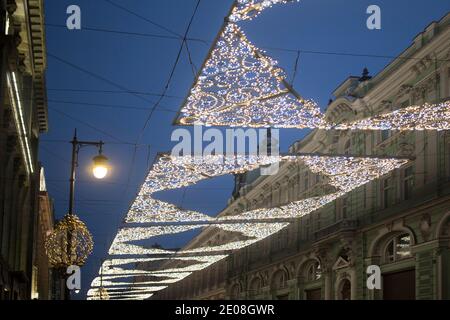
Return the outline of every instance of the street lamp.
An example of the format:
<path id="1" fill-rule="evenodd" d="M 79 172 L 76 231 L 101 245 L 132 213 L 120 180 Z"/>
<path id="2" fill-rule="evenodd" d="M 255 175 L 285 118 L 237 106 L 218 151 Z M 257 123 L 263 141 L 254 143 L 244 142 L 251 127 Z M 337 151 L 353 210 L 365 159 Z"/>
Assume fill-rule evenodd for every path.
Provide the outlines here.
<path id="1" fill-rule="evenodd" d="M 79 266 L 83 266 L 93 249 L 93 243 L 92 236 L 86 226 L 73 212 L 74 204 L 74 196 L 76 169 L 78 166 L 78 157 L 79 151 L 82 147 L 89 146 L 97 147 L 99 154 L 93 159 L 92 172 L 95 178 L 102 179 L 108 174 L 108 159 L 102 154 L 103 142 L 81 141 L 77 140 L 77 133 L 75 129 L 74 139 L 71 141 L 72 147 L 72 154 L 70 182 L 69 208 L 68 213 L 55 227 L 53 231 L 46 240 L 45 245 L 48 257 L 51 264 L 65 273 L 68 267 L 74 265 Z"/>
<path id="2" fill-rule="evenodd" d="M 100 153 L 100 154 L 93 158 L 93 169 L 92 169 L 94 177 L 98 179 L 102 179 L 106 176 L 108 172 L 108 168 L 107 164 L 108 158 L 104 156 Z"/>
<path id="3" fill-rule="evenodd" d="M 80 148 L 87 146 L 93 146 L 98 148 L 99 154 L 93 158 L 92 172 L 95 178 L 99 179 L 103 179 L 107 175 L 108 171 L 108 158 L 102 154 L 104 142 L 102 141 L 95 142 L 91 141 L 79 141 L 77 138 L 77 133 L 75 129 L 75 133 L 72 142 L 72 155 L 71 168 L 70 187 L 69 210 L 69 214 L 73 214 L 74 197 L 75 177 L 75 172 L 78 165 L 78 155 Z"/>

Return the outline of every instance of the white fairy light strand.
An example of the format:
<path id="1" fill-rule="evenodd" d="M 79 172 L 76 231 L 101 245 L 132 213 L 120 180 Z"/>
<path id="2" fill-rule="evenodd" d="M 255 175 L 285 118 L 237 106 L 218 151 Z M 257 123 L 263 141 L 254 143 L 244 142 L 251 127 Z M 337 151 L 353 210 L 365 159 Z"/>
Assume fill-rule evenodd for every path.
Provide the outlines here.
<path id="1" fill-rule="evenodd" d="M 155 248 L 146 248 L 137 245 L 125 243 L 114 241 L 109 249 L 108 254 L 113 255 L 148 255 L 169 254 L 173 254 L 176 252 L 174 251 Z"/>
<path id="2" fill-rule="evenodd" d="M 280 160 L 295 161 L 304 161 L 305 165 L 314 173 L 323 175 L 328 180 L 328 184 L 337 189 L 334 194 L 311 198 L 298 201 L 284 207 L 259 209 L 242 213 L 239 217 L 235 216 L 218 217 L 216 221 L 210 217 L 194 211 L 183 210 L 169 204 L 155 200 L 147 195 L 140 195 L 128 214 L 130 222 L 206 222 L 213 224 L 217 221 L 225 220 L 248 219 L 252 220 L 259 219 L 294 218 L 316 210 L 346 193 L 399 167 L 408 161 L 404 159 L 354 157 L 322 156 L 302 156 L 291 156 L 275 157 Z M 182 183 L 187 183 L 183 178 L 189 181 L 197 181 L 222 174 L 224 170 L 217 169 L 213 164 L 222 159 L 219 155 L 211 161 L 194 161 L 195 157 L 189 156 L 173 157 L 157 163 L 156 169 L 149 174 L 150 180 L 145 184 L 154 186 L 158 184 L 155 177 L 162 176 L 161 172 L 165 172 L 160 185 L 167 185 L 172 182 L 174 186 L 178 186 Z M 139 219 L 134 213 L 139 212 Z M 231 163 L 236 162 L 233 157 Z M 193 178 L 189 180 L 189 173 Z M 232 167 L 228 171 L 236 168 Z M 158 211 L 162 207 L 162 212 Z"/>
<path id="3" fill-rule="evenodd" d="M 251 20 L 256 17 L 264 10 L 271 7 L 276 4 L 285 4 L 291 2 L 299 2 L 299 0 L 237 0 L 235 5 L 232 10 L 229 20 L 233 22 L 237 22 L 247 20 Z"/>
<path id="4" fill-rule="evenodd" d="M 344 194 L 343 192 L 337 192 L 328 195 L 309 198 L 293 202 L 287 205 L 273 208 L 265 208 L 252 210 L 234 215 L 227 215 L 219 217 L 218 221 L 242 220 L 246 221 L 257 220 L 282 219 L 297 218 L 306 215 L 315 211 L 338 198 Z"/>
<path id="5" fill-rule="evenodd" d="M 241 223 L 239 224 L 219 224 L 212 226 L 230 232 L 238 232 L 245 237 L 250 237 L 254 239 L 232 241 L 225 244 L 207 246 L 203 246 L 196 248 L 188 248 L 184 249 L 179 253 L 189 253 L 212 252 L 218 252 L 234 250 L 239 250 L 263 239 L 264 239 L 286 227 L 290 223 Z"/>
<path id="6" fill-rule="evenodd" d="M 247 38 L 241 29 L 234 23 L 228 23 L 214 45 L 213 49 L 182 108 L 178 122 L 185 125 L 228 126 L 253 127 L 306 128 L 329 128 L 318 106 L 312 101 L 307 101 L 297 95 L 286 82 L 286 75 L 278 65 L 278 63 L 252 44 Z"/>
<path id="7" fill-rule="evenodd" d="M 179 280 L 177 279 L 169 279 L 165 280 L 163 279 L 160 281 L 154 281 L 132 282 L 119 282 L 107 280 L 102 281 L 100 277 L 96 277 L 91 283 L 91 287 L 95 288 L 100 287 L 126 287 L 133 286 L 138 287 L 142 285 L 142 286 L 155 285 L 163 283 L 167 283 L 167 284 L 176 282 Z"/>
<path id="8" fill-rule="evenodd" d="M 128 223 L 139 223 L 162 222 L 174 222 L 187 220 L 192 221 L 207 221 L 212 219 L 212 218 L 204 214 L 194 211 L 181 209 L 174 205 L 158 200 L 154 199 L 150 196 L 144 195 L 137 196 L 133 204 L 128 213 L 125 221 Z"/>
<path id="9" fill-rule="evenodd" d="M 108 299 L 111 300 L 144 300 L 149 298 L 153 296 L 155 294 L 151 293 L 153 294 L 136 294 L 134 295 L 126 294 L 119 296 L 113 296 Z M 98 298 L 90 297 L 88 297 L 87 300 L 98 300 Z"/>
<path id="10" fill-rule="evenodd" d="M 146 287 L 139 287 L 141 288 L 133 287 L 127 287 L 122 291 L 115 289 L 107 289 L 107 290 L 109 297 L 114 296 L 129 294 L 142 294 L 143 292 L 147 293 L 152 292 L 156 292 L 164 289 L 168 287 L 166 286 L 155 286 L 153 287 L 150 286 Z M 91 289 L 87 291 L 87 296 L 93 297 L 93 296 L 97 295 L 98 289 Z"/>
<path id="11" fill-rule="evenodd" d="M 114 241 L 121 242 L 125 242 L 143 240 L 158 236 L 185 232 L 199 227 L 197 226 L 187 225 L 183 226 L 171 225 L 165 225 L 163 226 L 140 227 L 130 228 L 124 228 L 120 229 Z"/>
<path id="12" fill-rule="evenodd" d="M 438 104 L 430 104 L 426 103 L 422 105 L 405 107 L 391 112 L 382 114 L 365 119 L 348 123 L 338 124 L 334 128 L 338 130 L 398 130 L 402 131 L 421 130 L 435 130 L 439 131 L 444 130 L 450 130 L 450 101 L 446 101 Z"/>
<path id="13" fill-rule="evenodd" d="M 348 192 L 354 189 L 380 177 L 406 164 L 409 160 L 405 159 L 385 158 L 350 157 L 320 156 L 300 156 L 300 158 L 309 168 L 313 173 L 325 175 L 329 179 L 328 183 L 341 191 Z"/>
<path id="14" fill-rule="evenodd" d="M 405 159 L 394 159 L 347 157 L 316 156 L 299 156 L 313 173 L 320 174 L 325 176 L 328 184 L 336 188 L 336 192 L 323 196 L 309 198 L 293 202 L 283 206 L 272 208 L 265 208 L 252 210 L 235 215 L 222 216 L 217 220 L 255 220 L 266 219 L 297 218 L 313 212 L 351 191 L 392 171 L 399 168 L 409 161 Z"/>
<path id="15" fill-rule="evenodd" d="M 150 171 L 140 191 L 136 202 L 132 205 L 132 210 L 137 210 L 142 202 L 140 197 L 147 196 L 159 191 L 179 188 L 191 185 L 205 179 L 221 175 L 242 173 L 256 169 L 261 166 L 277 163 L 283 160 L 295 159 L 295 157 L 272 156 L 256 155 L 208 155 L 203 157 L 199 157 L 188 155 L 183 156 L 163 156 L 159 158 Z"/>
<path id="16" fill-rule="evenodd" d="M 213 255 L 211 256 L 196 256 L 182 257 L 180 256 L 168 258 L 149 258 L 141 259 L 138 263 L 158 262 L 165 261 L 170 263 L 184 261 L 190 261 L 195 262 L 184 270 L 175 270 L 178 272 L 190 272 L 200 270 L 207 266 L 216 262 L 226 257 L 225 255 Z M 107 266 L 103 266 L 99 271 L 104 275 L 132 274 L 141 274 L 147 272 L 143 270 L 130 269 L 126 269 L 119 267 L 115 265 L 108 264 Z M 151 272 L 154 273 L 166 273 L 173 272 L 168 269 L 160 269 Z M 124 259 L 127 260 L 135 260 L 133 259 Z"/>

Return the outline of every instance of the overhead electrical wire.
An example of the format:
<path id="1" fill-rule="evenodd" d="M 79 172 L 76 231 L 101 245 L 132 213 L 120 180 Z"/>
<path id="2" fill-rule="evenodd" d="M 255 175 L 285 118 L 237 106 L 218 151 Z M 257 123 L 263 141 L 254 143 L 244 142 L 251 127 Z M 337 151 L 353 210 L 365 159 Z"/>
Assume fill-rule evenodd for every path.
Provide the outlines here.
<path id="1" fill-rule="evenodd" d="M 298 52 L 307 54 L 328 55 L 344 56 L 357 57 L 364 57 L 386 59 L 413 60 L 427 60 L 427 58 L 409 57 L 404 57 L 391 55 L 379 54 L 360 53 L 348 52 L 329 51 L 315 50 L 311 50 L 296 48 L 289 48 L 266 46 L 260 46 L 261 49 L 284 52 L 297 54 Z M 179 40 L 179 38 L 175 37 L 157 35 L 151 34 L 132 32 L 122 31 L 107 29 L 83 27 L 82 30 L 89 31 L 102 32 L 115 34 L 130 35 L 152 37 L 157 37 L 175 40 Z M 206 45 L 212 44 L 213 41 L 205 39 L 195 38 L 191 38 L 187 37 L 186 40 L 188 42 L 198 42 L 202 43 Z M 65 25 L 51 24 L 47 25 L 51 27 L 56 27 L 67 28 Z M 446 62 L 450 61 L 450 59 L 437 59 L 438 62 Z M 435 58 L 429 58 L 429 60 L 435 61 Z"/>
<path id="2" fill-rule="evenodd" d="M 174 63 L 170 72 L 169 77 L 163 90 L 162 94 L 159 98 L 157 102 L 153 105 L 146 119 L 142 128 L 136 141 L 136 145 L 140 143 L 150 120 L 154 112 L 158 107 L 164 98 L 169 88 L 171 82 L 175 73 L 176 68 L 178 65 L 185 42 L 194 18 L 197 12 L 201 0 L 198 0 L 187 27 L 185 32 L 182 38 L 182 41 L 179 49 Z M 132 160 L 130 168 L 130 173 L 128 176 L 127 186 L 125 190 L 124 195 L 126 195 L 128 190 L 131 178 L 132 173 L 135 163 L 137 149 L 136 147 L 133 153 Z M 109 0 L 104 1 L 110 2 Z"/>
<path id="3" fill-rule="evenodd" d="M 197 0 L 197 2 L 193 13 L 191 17 L 183 37 L 181 45 L 176 57 L 175 62 L 171 70 L 169 77 L 163 90 L 162 96 L 159 99 L 154 105 L 147 118 L 142 129 L 138 139 L 137 143 L 141 140 L 156 107 L 157 108 L 163 99 L 169 87 L 180 59 L 182 51 L 186 41 L 186 38 L 190 30 L 193 21 L 198 9 L 201 0 Z M 110 1 L 106 0 L 104 1 Z"/>
<path id="4" fill-rule="evenodd" d="M 178 37 L 179 39 L 183 37 L 178 33 L 154 21 L 135 12 L 110 0 L 102 0 L 105 2 L 117 8 L 146 22 L 177 37 Z"/>
<path id="5" fill-rule="evenodd" d="M 61 115 L 67 118 L 80 123 L 92 129 L 93 130 L 98 132 L 115 140 L 119 142 L 124 143 L 124 141 L 123 140 L 108 132 L 104 130 L 100 129 L 96 126 L 92 125 L 89 123 L 85 121 L 72 116 L 62 111 L 52 107 L 48 107 L 48 108 Z"/>

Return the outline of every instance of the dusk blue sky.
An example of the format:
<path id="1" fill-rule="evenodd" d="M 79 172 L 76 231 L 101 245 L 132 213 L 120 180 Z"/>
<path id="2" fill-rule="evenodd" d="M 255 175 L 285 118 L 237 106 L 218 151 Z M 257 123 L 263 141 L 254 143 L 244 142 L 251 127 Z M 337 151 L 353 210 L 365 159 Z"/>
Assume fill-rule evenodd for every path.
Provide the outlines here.
<path id="1" fill-rule="evenodd" d="M 41 137 L 40 160 L 45 168 L 48 189 L 55 202 L 56 217 L 60 218 L 67 212 L 71 146 L 69 142 L 76 127 L 81 140 L 105 140 L 104 154 L 110 158 L 112 173 L 102 182 L 94 181 L 89 172 L 91 159 L 96 153 L 95 148 L 81 149 L 76 189 L 76 212 L 87 225 L 94 237 L 95 249 L 83 270 L 83 289 L 87 289 L 91 281 L 97 274 L 101 259 L 107 257 L 106 253 L 157 152 L 171 151 L 170 136 L 173 130 L 172 121 L 194 79 L 185 49 L 176 69 L 166 97 L 161 101 L 161 107 L 174 111 L 159 110 L 154 113 L 145 131 L 133 163 L 134 144 L 142 130 L 145 120 L 158 96 L 118 93 L 119 88 L 57 60 L 55 56 L 132 91 L 158 94 L 162 92 L 180 46 L 179 40 L 79 30 L 71 31 L 62 27 L 66 22 L 66 8 L 75 3 L 82 9 L 82 27 L 164 35 L 169 33 L 102 0 L 46 0 L 45 4 L 48 59 L 47 79 L 50 125 L 49 132 Z M 274 6 L 252 21 L 239 23 L 250 40 L 259 48 L 281 48 L 320 52 L 396 56 L 409 46 L 415 36 L 434 20 L 438 20 L 450 10 L 450 0 L 376 0 L 304 0 L 299 3 Z M 331 97 L 332 92 L 348 75 L 359 75 L 366 66 L 374 76 L 393 59 L 364 56 L 359 57 L 333 54 L 301 53 L 294 87 L 303 97 L 314 99 L 323 108 Z M 214 215 L 224 208 L 233 188 L 233 177 L 222 177 L 182 190 L 166 192 L 159 197 L 184 207 Z M 179 34 L 184 34 L 197 0 L 111 0 Z M 210 46 L 232 4 L 232 0 L 202 0 L 188 36 L 205 40 L 209 43 L 194 41 L 188 42 L 194 64 L 199 67 L 205 58 Z M 266 49 L 268 54 L 279 61 L 280 66 L 292 77 L 297 53 Z M 380 6 L 382 11 L 382 29 L 371 31 L 366 28 L 367 7 L 373 4 Z M 280 142 L 282 153 L 308 131 L 302 130 L 282 130 Z M 166 237 L 157 241 L 168 247 L 181 247 L 196 232 L 191 232 L 181 237 Z M 114 105 L 122 108 L 110 108 L 103 105 Z"/>

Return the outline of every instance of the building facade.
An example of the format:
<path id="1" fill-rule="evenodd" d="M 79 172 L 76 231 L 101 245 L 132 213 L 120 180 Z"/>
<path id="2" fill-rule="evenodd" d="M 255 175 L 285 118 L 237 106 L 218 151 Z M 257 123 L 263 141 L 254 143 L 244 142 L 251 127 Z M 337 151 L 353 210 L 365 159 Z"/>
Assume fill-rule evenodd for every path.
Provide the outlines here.
<path id="1" fill-rule="evenodd" d="M 333 299 L 450 299 L 450 131 L 333 131 L 315 130 L 292 146 L 289 152 L 408 157 L 413 159 L 409 165 L 355 190 L 317 211 L 302 217 L 272 236 L 232 254 L 227 258 L 172 285 L 154 295 L 156 299 Z M 372 79 L 366 72 L 361 76 L 347 78 L 333 93 L 335 99 L 327 106 L 326 117 L 336 123 L 355 120 L 406 106 L 448 100 L 450 93 L 450 13 L 439 21 L 432 23 L 415 38 L 411 46 Z M 302 165 L 289 163 L 281 166 L 277 175 L 263 177 L 250 174 L 243 178 L 229 205 L 221 214 L 237 213 L 253 209 L 273 207 L 316 195 L 321 191 L 321 177 L 313 174 Z M 202 245 L 217 245 L 234 239 L 214 228 L 207 227 L 186 248 Z M 367 288 L 367 268 L 372 265 L 380 266 L 382 275 L 381 290 Z"/>
<path id="2" fill-rule="evenodd" d="M 54 230 L 55 222 L 53 202 L 48 193 L 45 180 L 44 169 L 41 167 L 41 175 L 39 193 L 39 209 L 37 223 L 35 233 L 33 261 L 31 298 L 41 300 L 63 300 L 65 293 L 65 286 L 64 276 L 59 271 L 54 269 L 50 263 L 45 248 L 45 243 L 46 237 Z"/>
<path id="3" fill-rule="evenodd" d="M 33 276 L 36 272 L 34 244 L 36 240 L 39 215 L 40 170 L 38 160 L 38 145 L 40 133 L 47 131 L 48 125 L 45 80 L 46 56 L 43 5 L 43 0 L 1 0 L 0 5 L 0 152 L 0 300 L 32 299 Z"/>

